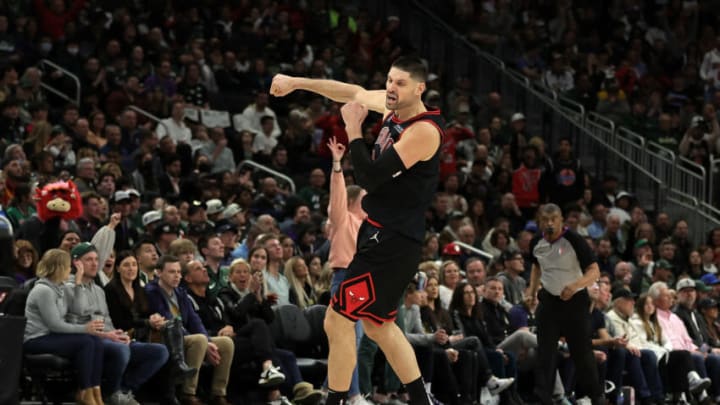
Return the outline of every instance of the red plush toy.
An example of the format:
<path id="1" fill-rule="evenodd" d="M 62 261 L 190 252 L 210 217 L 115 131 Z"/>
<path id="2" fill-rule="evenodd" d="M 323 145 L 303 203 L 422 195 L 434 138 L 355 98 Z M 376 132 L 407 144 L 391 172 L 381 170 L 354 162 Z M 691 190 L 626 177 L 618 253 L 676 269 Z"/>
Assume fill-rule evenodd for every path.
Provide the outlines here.
<path id="1" fill-rule="evenodd" d="M 56 217 L 65 220 L 73 220 L 79 218 L 83 212 L 82 198 L 75 184 L 70 180 L 66 181 L 61 181 L 47 184 L 42 188 L 36 190 L 37 210 L 37 215 L 43 222 Z"/>

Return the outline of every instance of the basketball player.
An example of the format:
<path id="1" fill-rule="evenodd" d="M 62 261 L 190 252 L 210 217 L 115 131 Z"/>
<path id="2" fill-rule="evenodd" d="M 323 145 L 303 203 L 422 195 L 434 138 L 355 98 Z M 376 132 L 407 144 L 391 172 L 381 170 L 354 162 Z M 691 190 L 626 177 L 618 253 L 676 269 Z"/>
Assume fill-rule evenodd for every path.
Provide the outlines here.
<path id="1" fill-rule="evenodd" d="M 333 297 L 325 319 L 325 326 L 330 346 L 328 372 L 329 393 L 326 405 L 345 403 L 356 358 L 354 322 L 361 320 L 366 334 L 378 344 L 401 381 L 405 384 L 412 404 L 429 404 L 414 352 L 403 333 L 393 321 L 403 292 L 417 271 L 424 237 L 425 212 L 437 187 L 439 172 L 439 148 L 443 134 L 444 123 L 439 110 L 429 110 L 420 99 L 426 88 L 427 69 L 420 59 L 403 56 L 393 63 L 387 75 L 386 90 L 368 91 L 359 86 L 335 81 L 289 77 L 281 74 L 274 77 L 270 92 L 275 96 L 284 96 L 295 90 L 311 91 L 345 104 L 341 110 L 345 124 L 357 183 L 368 192 L 361 204 L 368 216 L 359 229 L 357 250 L 347 270 L 347 277 Z M 382 113 L 385 121 L 370 156 L 362 139 L 362 125 L 369 109 Z"/>

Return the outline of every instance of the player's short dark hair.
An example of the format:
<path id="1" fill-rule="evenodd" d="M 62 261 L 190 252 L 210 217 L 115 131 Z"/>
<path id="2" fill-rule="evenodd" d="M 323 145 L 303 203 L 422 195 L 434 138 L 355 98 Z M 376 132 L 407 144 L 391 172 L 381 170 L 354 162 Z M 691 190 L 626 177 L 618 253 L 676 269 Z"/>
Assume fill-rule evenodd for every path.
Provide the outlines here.
<path id="1" fill-rule="evenodd" d="M 426 65 L 420 58 L 412 56 L 401 56 L 392 63 L 392 67 L 408 72 L 413 79 L 419 82 L 426 82 L 428 75 L 428 70 Z"/>

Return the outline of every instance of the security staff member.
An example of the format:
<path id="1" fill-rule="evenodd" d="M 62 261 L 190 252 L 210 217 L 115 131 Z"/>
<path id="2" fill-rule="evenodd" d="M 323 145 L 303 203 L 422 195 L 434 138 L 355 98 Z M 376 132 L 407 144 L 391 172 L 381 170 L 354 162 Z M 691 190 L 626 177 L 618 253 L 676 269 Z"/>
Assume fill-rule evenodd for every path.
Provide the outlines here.
<path id="1" fill-rule="evenodd" d="M 592 351 L 589 308 L 590 301 L 586 288 L 594 283 L 599 277 L 599 269 L 594 254 L 582 237 L 563 226 L 563 218 L 560 208 L 554 204 L 545 204 L 538 210 L 538 224 L 542 233 L 533 239 L 530 247 L 533 257 L 533 263 L 530 281 L 530 296 L 534 295 L 542 283 L 543 289 L 538 293 L 539 305 L 536 311 L 538 346 L 538 373 L 539 381 L 536 381 L 536 393 L 543 404 L 552 404 L 552 393 L 555 377 L 558 341 L 561 337 L 565 337 L 574 363 L 577 375 L 576 393 L 578 398 L 589 397 L 593 405 L 604 404 L 603 392 L 599 383 L 597 369 Z"/>

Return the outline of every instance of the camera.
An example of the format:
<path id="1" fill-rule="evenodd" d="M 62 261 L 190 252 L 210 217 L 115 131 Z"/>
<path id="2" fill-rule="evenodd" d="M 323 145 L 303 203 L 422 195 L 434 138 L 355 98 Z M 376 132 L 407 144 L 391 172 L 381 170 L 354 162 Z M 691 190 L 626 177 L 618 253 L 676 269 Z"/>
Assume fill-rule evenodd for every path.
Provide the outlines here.
<path id="1" fill-rule="evenodd" d="M 712 129 L 710 123 L 706 121 L 703 117 L 695 117 L 692 121 L 691 128 L 695 130 L 693 136 L 700 138 L 703 134 L 712 132 Z"/>

